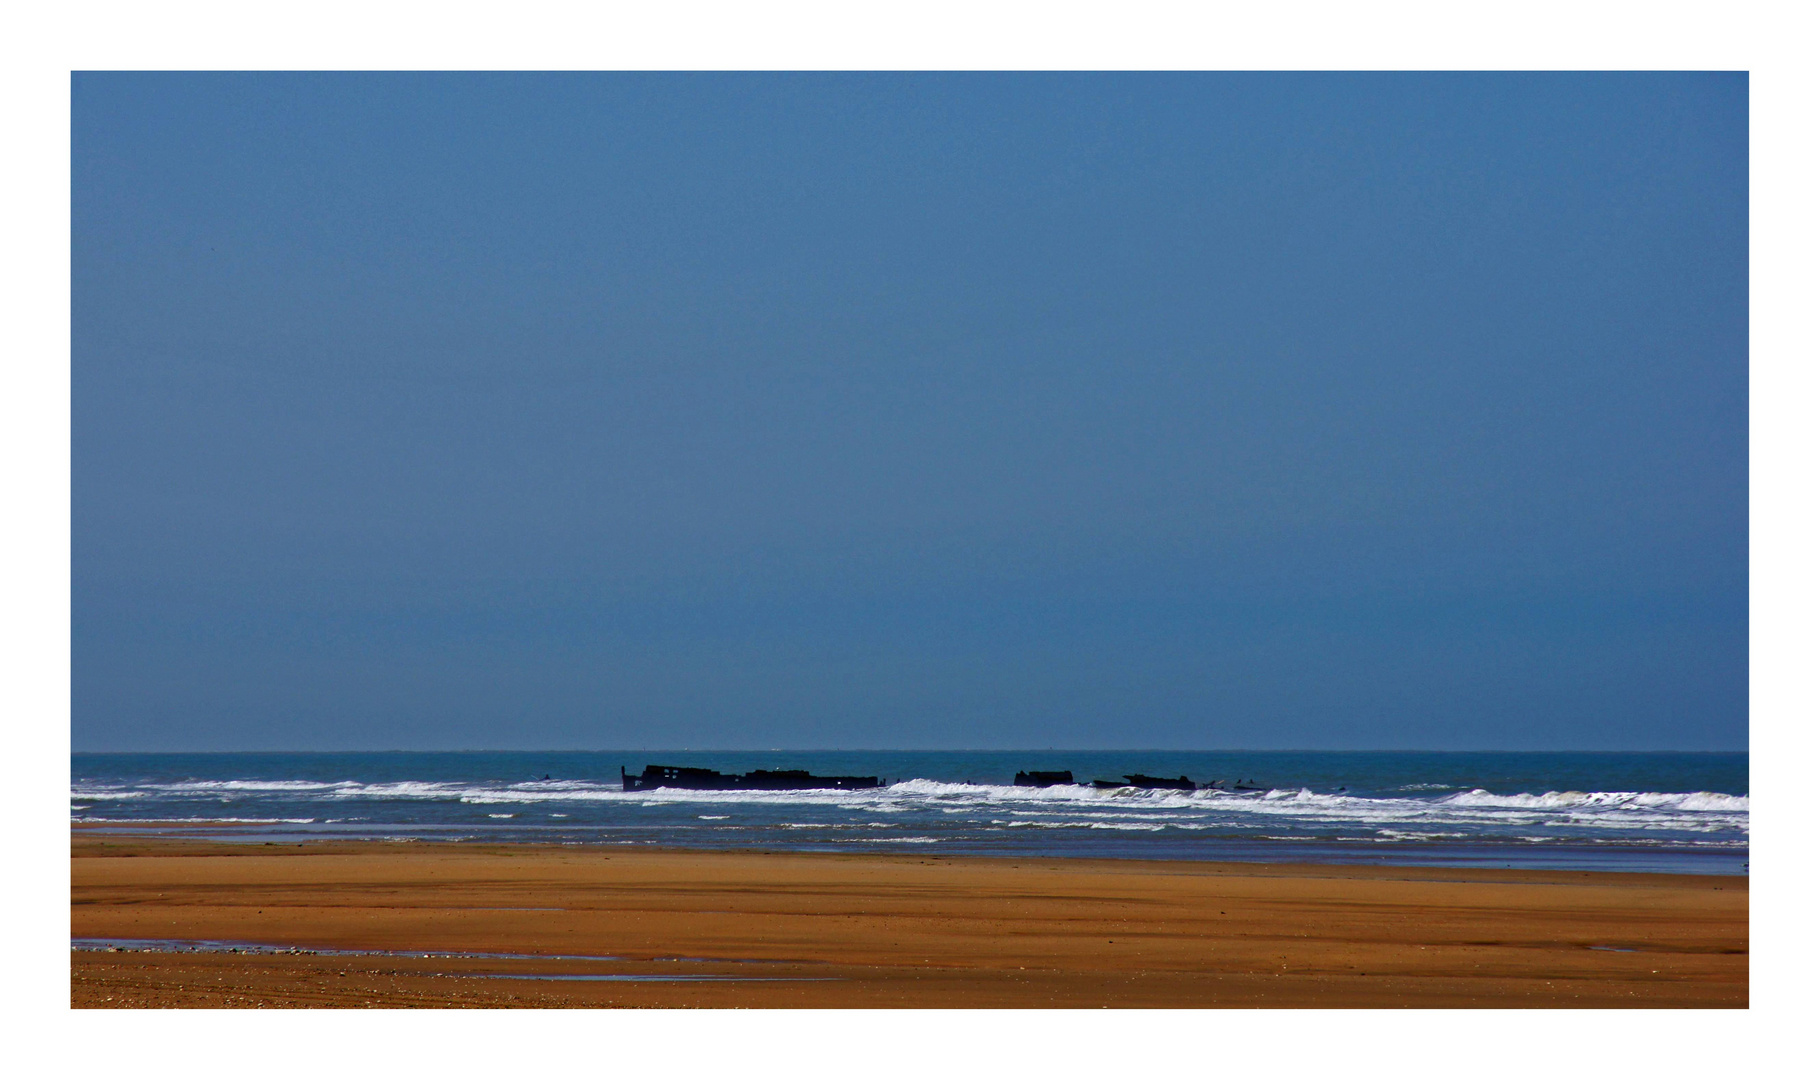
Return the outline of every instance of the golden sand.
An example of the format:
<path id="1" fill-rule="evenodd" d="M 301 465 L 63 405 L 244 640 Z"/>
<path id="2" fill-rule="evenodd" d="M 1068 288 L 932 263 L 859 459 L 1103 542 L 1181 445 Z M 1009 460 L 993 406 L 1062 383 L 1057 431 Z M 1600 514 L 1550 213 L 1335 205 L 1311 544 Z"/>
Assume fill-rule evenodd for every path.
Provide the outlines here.
<path id="1" fill-rule="evenodd" d="M 71 937 L 245 941 L 306 950 L 295 954 L 71 952 L 73 1007 L 645 1006 L 666 1007 L 1571 1007 L 1748 1006 L 1748 879 L 1740 877 L 1098 860 L 649 851 L 599 847 L 360 842 L 273 846 L 105 836 L 78 830 L 71 840 Z M 639 976 L 609 980 L 505 979 L 499 975 Z M 427 956 L 505 952 L 525 957 Z"/>

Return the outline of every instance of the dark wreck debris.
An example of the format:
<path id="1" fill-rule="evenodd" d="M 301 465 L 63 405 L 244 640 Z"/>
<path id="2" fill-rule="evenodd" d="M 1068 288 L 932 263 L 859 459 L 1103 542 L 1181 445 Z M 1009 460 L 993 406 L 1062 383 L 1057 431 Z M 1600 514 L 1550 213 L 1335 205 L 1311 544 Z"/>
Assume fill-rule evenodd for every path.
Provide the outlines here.
<path id="1" fill-rule="evenodd" d="M 1091 785 L 1096 789 L 1107 790 L 1127 788 L 1196 791 L 1200 786 L 1185 776 L 1173 779 L 1154 777 L 1143 774 L 1127 774 L 1122 781 L 1094 780 Z"/>
<path id="2" fill-rule="evenodd" d="M 842 776 L 815 776 L 803 770 L 756 770 L 740 777 L 742 787 L 753 789 L 837 788 L 841 789 L 874 788 L 883 786 L 883 779 L 876 777 Z"/>
<path id="3" fill-rule="evenodd" d="M 1193 791 L 1199 788 L 1197 784 L 1184 775 L 1174 779 L 1153 777 L 1142 774 L 1128 774 L 1124 777 L 1132 787 L 1147 789 L 1160 789 Z"/>
<path id="4" fill-rule="evenodd" d="M 868 789 L 886 786 L 886 780 L 870 776 L 818 776 L 803 770 L 756 770 L 743 774 L 725 773 L 704 768 L 647 765 L 641 774 L 631 774 L 621 769 L 623 790 L 628 792 L 649 791 L 661 788 L 703 790 L 751 790 Z M 1080 785 L 1100 790 L 1136 789 L 1194 791 L 1203 789 L 1231 792 L 1261 791 L 1254 781 L 1216 780 L 1201 786 L 1185 776 L 1174 778 L 1156 777 L 1143 774 L 1126 774 L 1120 781 L 1097 779 Z M 1014 777 L 1014 786 L 1039 788 L 1077 784 L 1072 770 L 1021 770 Z"/>
<path id="5" fill-rule="evenodd" d="M 661 788 L 700 790 L 751 790 L 860 789 L 882 787 L 884 782 L 878 777 L 843 776 L 815 776 L 804 770 L 757 770 L 744 774 L 730 774 L 701 768 L 647 765 L 642 774 L 632 775 L 621 769 L 623 790 L 629 792 L 654 790 Z"/>
<path id="6" fill-rule="evenodd" d="M 622 786 L 625 791 L 653 790 L 660 787 L 709 790 L 738 788 L 739 776 L 699 768 L 647 765 L 642 774 L 636 776 L 628 775 L 622 765 Z"/>

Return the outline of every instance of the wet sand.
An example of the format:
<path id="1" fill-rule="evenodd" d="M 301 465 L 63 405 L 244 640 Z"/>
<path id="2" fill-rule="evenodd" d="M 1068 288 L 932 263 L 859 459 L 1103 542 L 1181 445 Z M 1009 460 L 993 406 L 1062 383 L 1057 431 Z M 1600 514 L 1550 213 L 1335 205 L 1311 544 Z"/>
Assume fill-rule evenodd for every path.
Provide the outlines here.
<path id="1" fill-rule="evenodd" d="M 259 845 L 72 833 L 71 938 L 215 940 L 297 949 L 289 953 L 71 951 L 72 1007 L 1746 1007 L 1748 996 L 1748 878 L 1673 875 L 1096 860 L 658 851 L 599 847 L 372 842 Z"/>

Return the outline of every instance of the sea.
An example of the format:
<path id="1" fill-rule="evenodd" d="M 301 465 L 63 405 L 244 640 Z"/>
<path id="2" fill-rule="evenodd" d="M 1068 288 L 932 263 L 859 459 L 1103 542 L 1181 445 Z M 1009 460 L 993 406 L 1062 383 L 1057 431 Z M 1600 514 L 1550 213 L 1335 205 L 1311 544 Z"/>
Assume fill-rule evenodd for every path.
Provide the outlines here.
<path id="1" fill-rule="evenodd" d="M 347 839 L 465 843 L 527 842 L 659 848 L 910 852 L 954 855 L 1340 863 L 1725 874 L 1749 873 L 1748 753 L 1567 753 L 1044 751 L 979 752 L 787 751 L 723 752 L 661 751 L 72 754 L 71 820 L 88 827 L 259 842 Z M 727 772 L 796 768 L 822 775 L 879 776 L 886 786 L 867 790 L 625 792 L 620 776 L 651 764 L 701 767 Z M 1225 788 L 1184 791 L 1013 786 L 1019 770 L 1069 770 L 1081 782 L 1140 774 L 1223 783 Z"/>

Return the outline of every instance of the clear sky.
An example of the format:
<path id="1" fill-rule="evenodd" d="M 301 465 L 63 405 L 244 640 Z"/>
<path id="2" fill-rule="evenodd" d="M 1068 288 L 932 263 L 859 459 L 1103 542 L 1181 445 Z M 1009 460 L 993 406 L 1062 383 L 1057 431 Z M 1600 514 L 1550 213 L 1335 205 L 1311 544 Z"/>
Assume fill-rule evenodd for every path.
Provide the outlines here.
<path id="1" fill-rule="evenodd" d="M 1096 748 L 1744 749 L 1747 745 L 1748 85 L 1745 75 L 76 75 L 72 82 L 72 736 L 77 750 L 485 748 Z"/>

